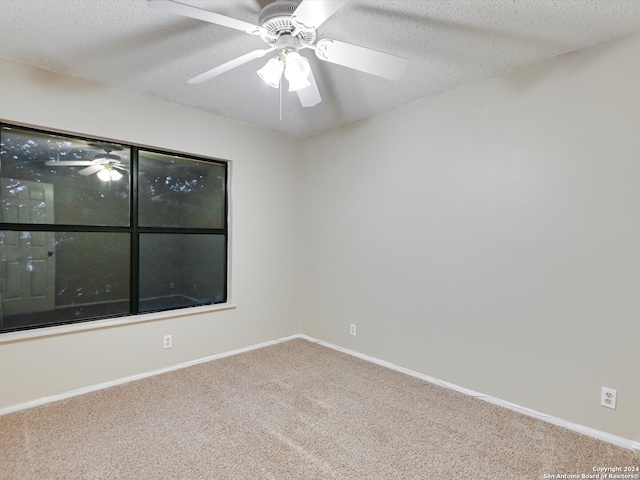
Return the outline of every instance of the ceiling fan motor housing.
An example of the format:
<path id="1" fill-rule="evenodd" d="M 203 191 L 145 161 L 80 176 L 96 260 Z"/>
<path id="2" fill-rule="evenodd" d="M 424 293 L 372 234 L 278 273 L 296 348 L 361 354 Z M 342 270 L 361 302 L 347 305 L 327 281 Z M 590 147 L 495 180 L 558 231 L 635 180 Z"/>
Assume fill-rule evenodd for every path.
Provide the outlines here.
<path id="1" fill-rule="evenodd" d="M 296 28 L 292 22 L 291 17 L 299 6 L 302 0 L 279 0 L 268 5 L 260 12 L 258 24 L 266 30 L 270 36 L 262 36 L 263 40 L 270 45 L 274 45 L 278 43 L 277 37 L 284 34 L 293 32 Z M 296 34 L 295 38 L 302 44 L 308 45 L 313 43 L 316 38 L 316 31 L 301 30 Z"/>

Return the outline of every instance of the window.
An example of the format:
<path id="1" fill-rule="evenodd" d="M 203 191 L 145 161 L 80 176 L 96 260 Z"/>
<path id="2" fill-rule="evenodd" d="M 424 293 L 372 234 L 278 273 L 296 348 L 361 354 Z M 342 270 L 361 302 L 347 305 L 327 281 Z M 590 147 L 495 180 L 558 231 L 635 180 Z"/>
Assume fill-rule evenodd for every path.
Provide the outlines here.
<path id="1" fill-rule="evenodd" d="M 0 332 L 4 332 L 126 315 L 221 303 L 227 301 L 227 166 L 224 162 L 146 149 L 135 146 L 87 139 L 2 124 L 0 128 Z"/>

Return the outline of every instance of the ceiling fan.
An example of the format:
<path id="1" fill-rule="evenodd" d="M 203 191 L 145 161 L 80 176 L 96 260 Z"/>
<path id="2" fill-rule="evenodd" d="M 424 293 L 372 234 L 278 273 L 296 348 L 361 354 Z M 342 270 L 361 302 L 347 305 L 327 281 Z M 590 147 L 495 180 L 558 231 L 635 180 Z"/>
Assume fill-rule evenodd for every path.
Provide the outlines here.
<path id="1" fill-rule="evenodd" d="M 82 166 L 87 167 L 78 171 L 79 175 L 88 176 L 97 173 L 98 178 L 103 181 L 115 181 L 120 180 L 123 176 L 119 170 L 126 171 L 127 167 L 123 164 L 120 156 L 110 152 L 116 150 L 120 150 L 124 148 L 115 145 L 97 144 L 91 143 L 90 145 L 104 150 L 104 153 L 99 153 L 94 156 L 92 160 L 68 160 L 48 161 L 44 162 L 46 166 Z"/>
<path id="2" fill-rule="evenodd" d="M 147 0 L 150 6 L 165 11 L 242 31 L 248 34 L 259 36 L 267 44 L 267 48 L 255 50 L 209 70 L 189 80 L 188 83 L 201 83 L 272 52 L 276 54 L 257 73 L 267 84 L 275 88 L 280 88 L 282 75 L 288 80 L 290 93 L 295 90 L 303 107 L 312 107 L 321 102 L 321 97 L 308 60 L 298 52 L 304 49 L 312 49 L 318 59 L 396 81 L 404 75 L 408 63 L 406 59 L 360 46 L 328 38 L 317 39 L 317 29 L 336 12 L 348 2 L 348 0 L 278 0 L 265 6 L 260 12 L 257 25 L 172 0 Z"/>

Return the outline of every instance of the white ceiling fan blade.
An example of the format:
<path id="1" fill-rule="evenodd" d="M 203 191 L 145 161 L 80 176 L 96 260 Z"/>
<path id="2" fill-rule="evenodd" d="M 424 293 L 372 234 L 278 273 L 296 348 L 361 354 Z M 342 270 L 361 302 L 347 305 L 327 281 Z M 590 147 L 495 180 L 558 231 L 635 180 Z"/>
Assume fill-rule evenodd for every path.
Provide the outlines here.
<path id="1" fill-rule="evenodd" d="M 47 166 L 87 166 L 94 165 L 94 161 L 48 161 L 44 163 Z"/>
<path id="2" fill-rule="evenodd" d="M 314 30 L 319 27 L 329 18 L 348 2 L 344 0 L 303 0 L 302 2 L 294 12 L 291 18 L 293 24 L 297 27 L 304 30 Z"/>
<path id="3" fill-rule="evenodd" d="M 255 50 L 207 71 L 189 80 L 188 83 L 192 84 L 204 82 L 253 60 L 262 57 L 266 54 L 276 49 L 276 47 L 270 47 L 272 48 Z"/>
<path id="4" fill-rule="evenodd" d="M 95 165 L 95 164 L 90 166 L 79 171 L 78 172 L 80 175 L 87 176 L 99 171 L 103 169 L 103 165 Z"/>
<path id="5" fill-rule="evenodd" d="M 312 107 L 320 103 L 322 101 L 312 70 L 309 75 L 308 79 L 311 85 L 305 88 L 296 91 L 298 95 L 301 105 L 306 108 Z"/>
<path id="6" fill-rule="evenodd" d="M 319 59 L 378 76 L 392 80 L 397 80 L 403 76 L 406 71 L 408 62 L 406 59 L 377 51 L 332 39 L 323 39 L 317 42 L 315 49 L 316 55 Z"/>
<path id="7" fill-rule="evenodd" d="M 254 35 L 268 34 L 265 29 L 256 25 L 196 7 L 171 0 L 148 0 L 148 5 L 157 9 L 200 20 L 211 23 L 220 25 L 242 31 Z"/>
<path id="8" fill-rule="evenodd" d="M 98 155 L 92 160 L 92 164 L 96 164 L 101 165 L 113 163 L 120 162 L 119 156 L 117 159 L 112 157 L 116 157 L 113 155 L 110 157 Z"/>

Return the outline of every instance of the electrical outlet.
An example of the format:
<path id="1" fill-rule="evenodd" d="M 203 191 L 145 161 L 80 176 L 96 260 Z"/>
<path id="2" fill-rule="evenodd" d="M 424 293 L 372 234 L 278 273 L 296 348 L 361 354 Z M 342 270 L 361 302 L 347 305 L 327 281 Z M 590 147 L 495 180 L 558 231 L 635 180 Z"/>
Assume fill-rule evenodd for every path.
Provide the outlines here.
<path id="1" fill-rule="evenodd" d="M 172 347 L 172 335 L 165 335 L 164 338 L 164 349 L 167 349 Z"/>
<path id="2" fill-rule="evenodd" d="M 172 289 L 175 287 L 175 283 L 174 282 L 170 282 L 169 284 L 169 288 Z"/>
<path id="3" fill-rule="evenodd" d="M 601 394 L 601 405 L 608 408 L 616 409 L 617 397 L 617 391 L 606 387 L 602 387 Z"/>
<path id="4" fill-rule="evenodd" d="M 355 336 L 356 336 L 356 325 L 354 324 L 350 324 L 350 335 Z"/>
<path id="5" fill-rule="evenodd" d="M 111 286 L 112 285 L 108 284 L 105 286 L 105 290 L 107 293 L 111 291 Z"/>

